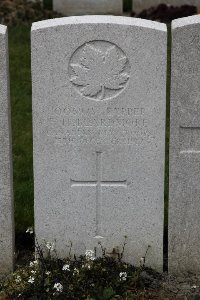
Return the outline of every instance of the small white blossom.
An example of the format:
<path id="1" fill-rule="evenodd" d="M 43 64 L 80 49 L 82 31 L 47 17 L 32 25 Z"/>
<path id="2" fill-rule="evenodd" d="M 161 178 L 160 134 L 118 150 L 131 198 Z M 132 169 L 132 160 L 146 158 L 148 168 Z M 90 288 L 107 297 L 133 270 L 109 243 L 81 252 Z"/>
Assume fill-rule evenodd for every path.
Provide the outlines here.
<path id="1" fill-rule="evenodd" d="M 55 243 L 52 243 L 48 242 L 47 241 L 46 246 L 49 251 L 53 251 L 55 247 Z"/>
<path id="2" fill-rule="evenodd" d="M 33 228 L 34 227 L 28 227 L 26 231 L 26 233 L 29 233 L 30 235 L 34 233 Z"/>
<path id="3" fill-rule="evenodd" d="M 36 261 L 30 262 L 30 267 L 33 267 L 38 264 L 38 260 L 34 260 Z"/>
<path id="4" fill-rule="evenodd" d="M 73 276 L 74 275 L 79 274 L 79 270 L 76 268 L 74 268 Z"/>
<path id="5" fill-rule="evenodd" d="M 95 254 L 93 250 L 86 250 L 85 254 L 86 258 L 86 259 L 91 260 L 95 260 L 94 254 Z"/>
<path id="6" fill-rule="evenodd" d="M 140 260 L 140 265 L 142 268 L 145 264 L 145 257 L 141 257 Z"/>
<path id="7" fill-rule="evenodd" d="M 35 278 L 31 276 L 30 276 L 28 280 L 28 282 L 32 284 L 33 283 L 34 283 Z"/>
<path id="8" fill-rule="evenodd" d="M 51 273 L 50 271 L 46 271 L 45 273 L 48 277 Z"/>
<path id="9" fill-rule="evenodd" d="M 195 289 L 199 288 L 198 287 L 197 285 L 194 285 L 190 288 Z"/>
<path id="10" fill-rule="evenodd" d="M 58 283 L 55 283 L 53 288 L 56 289 L 56 292 L 62 293 L 63 289 L 63 288 L 62 284 Z"/>
<path id="11" fill-rule="evenodd" d="M 119 276 L 120 278 L 120 280 L 126 281 L 127 277 L 127 273 L 125 272 L 120 272 Z"/>
<path id="12" fill-rule="evenodd" d="M 35 275 L 36 273 L 36 271 L 32 270 L 31 269 L 31 273 Z"/>
<path id="13" fill-rule="evenodd" d="M 83 263 L 82 268 L 86 268 L 90 270 L 91 268 L 90 264 L 86 263 L 85 266 Z"/>
<path id="14" fill-rule="evenodd" d="M 64 271 L 70 271 L 70 265 L 69 264 L 65 264 L 62 269 Z"/>
<path id="15" fill-rule="evenodd" d="M 20 283 L 22 280 L 20 275 L 17 275 L 16 280 L 15 278 L 16 283 Z"/>

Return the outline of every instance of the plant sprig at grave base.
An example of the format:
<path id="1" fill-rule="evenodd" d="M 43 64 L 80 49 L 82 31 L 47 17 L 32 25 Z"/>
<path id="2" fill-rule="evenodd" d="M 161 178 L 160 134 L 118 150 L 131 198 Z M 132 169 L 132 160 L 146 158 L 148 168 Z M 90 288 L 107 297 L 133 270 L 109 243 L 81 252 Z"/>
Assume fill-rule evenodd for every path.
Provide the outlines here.
<path id="1" fill-rule="evenodd" d="M 103 257 L 95 258 L 95 251 L 90 250 L 86 250 L 86 254 L 78 258 L 71 255 L 72 244 L 70 243 L 68 257 L 64 260 L 58 259 L 55 247 L 55 243 L 46 242 L 46 249 L 42 249 L 39 245 L 36 238 L 36 259 L 32 261 L 25 267 L 18 267 L 16 271 L 11 275 L 7 277 L 0 287 L 0 296 L 4 294 L 12 299 L 53 299 L 86 299 L 125 299 L 122 297 L 132 297 L 127 299 L 134 299 L 140 278 L 140 274 L 144 266 L 145 257 L 141 258 L 141 267 L 137 268 L 131 265 L 122 262 L 126 244 L 126 237 L 122 252 L 115 257 L 110 257 L 106 255 L 106 248 L 105 250 L 99 242 Z M 27 233 L 32 234 L 32 230 L 27 230 Z"/>

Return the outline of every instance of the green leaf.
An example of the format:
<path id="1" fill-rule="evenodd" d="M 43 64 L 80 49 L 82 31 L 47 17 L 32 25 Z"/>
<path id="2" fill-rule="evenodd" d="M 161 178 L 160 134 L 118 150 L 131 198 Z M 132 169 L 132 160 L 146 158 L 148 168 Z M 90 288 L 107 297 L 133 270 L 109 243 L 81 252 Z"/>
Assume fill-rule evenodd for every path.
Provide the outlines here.
<path id="1" fill-rule="evenodd" d="M 116 295 L 114 294 L 116 294 L 112 288 L 106 288 L 103 290 L 103 294 L 101 300 L 108 300 L 115 299 L 112 297 Z"/>

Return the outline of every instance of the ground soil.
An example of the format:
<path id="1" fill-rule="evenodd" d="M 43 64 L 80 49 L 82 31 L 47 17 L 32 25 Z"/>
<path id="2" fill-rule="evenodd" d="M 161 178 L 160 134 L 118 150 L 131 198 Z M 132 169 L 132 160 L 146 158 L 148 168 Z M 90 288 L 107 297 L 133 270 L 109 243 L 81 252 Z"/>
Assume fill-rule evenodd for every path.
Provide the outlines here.
<path id="1" fill-rule="evenodd" d="M 164 300 L 172 300 L 176 299 L 181 300 L 200 300 L 200 275 L 190 274 L 184 274 L 177 276 L 173 276 L 166 273 L 160 274 L 156 273 L 151 270 L 144 270 L 141 275 L 141 288 L 143 284 L 144 286 L 145 292 L 141 292 L 140 299 L 146 299 L 153 300 L 157 299 Z"/>

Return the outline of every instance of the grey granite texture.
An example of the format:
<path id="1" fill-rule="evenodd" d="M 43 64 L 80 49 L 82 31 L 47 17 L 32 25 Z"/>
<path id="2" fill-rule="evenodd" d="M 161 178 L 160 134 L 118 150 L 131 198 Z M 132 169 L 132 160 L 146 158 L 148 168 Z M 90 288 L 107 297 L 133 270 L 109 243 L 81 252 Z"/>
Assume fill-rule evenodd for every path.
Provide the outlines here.
<path id="1" fill-rule="evenodd" d="M 53 9 L 56 11 L 68 16 L 85 15 L 105 14 L 122 15 L 123 9 L 123 1 L 121 0 L 53 0 Z"/>
<path id="2" fill-rule="evenodd" d="M 11 145 L 10 109 L 9 88 L 8 54 L 7 35 L 7 30 L 6 26 L 0 25 L 0 276 L 1 276 L 10 272 L 13 270 L 14 248 L 14 231 L 13 208 L 12 178 L 12 168 Z"/>
<path id="3" fill-rule="evenodd" d="M 156 6 L 160 4 L 167 4 L 175 6 L 188 5 L 194 5 L 198 7 L 200 7 L 200 0 L 132 0 L 132 10 L 138 13 L 145 9 L 147 9 L 153 6 Z"/>
<path id="4" fill-rule="evenodd" d="M 84 17 L 72 17 L 35 23 L 32 28 L 32 57 L 33 103 L 34 165 L 35 197 L 35 228 L 37 237 L 40 243 L 56 240 L 56 249 L 61 257 L 66 257 L 70 241 L 72 241 L 72 250 L 77 254 L 84 254 L 86 249 L 99 248 L 98 244 L 99 240 L 106 249 L 106 253 L 121 252 L 125 236 L 127 236 L 124 259 L 137 265 L 150 245 L 146 261 L 148 265 L 161 271 L 163 260 L 163 213 L 165 137 L 166 59 L 166 26 L 155 22 L 123 17 L 103 16 L 86 16 Z"/>
<path id="5" fill-rule="evenodd" d="M 172 51 L 172 75 L 171 98 L 171 124 L 170 157 L 170 181 L 169 214 L 169 268 L 170 272 L 178 273 L 191 271 L 194 272 L 200 272 L 200 262 L 199 258 L 200 240 L 200 170 L 200 92 L 199 76 L 200 72 L 200 16 L 195 16 L 174 21 L 172 24 L 173 46 Z"/>

